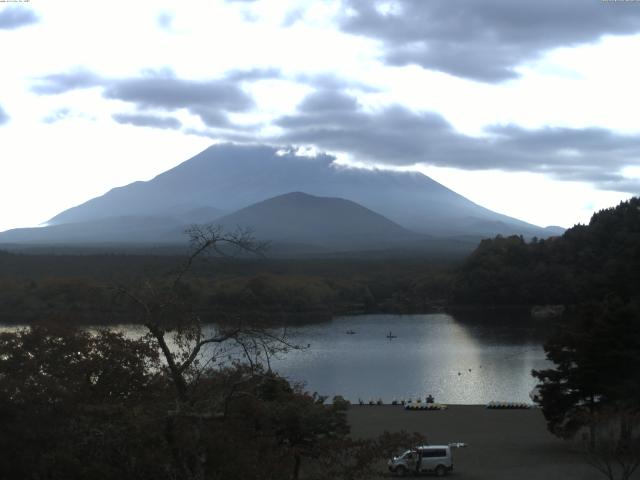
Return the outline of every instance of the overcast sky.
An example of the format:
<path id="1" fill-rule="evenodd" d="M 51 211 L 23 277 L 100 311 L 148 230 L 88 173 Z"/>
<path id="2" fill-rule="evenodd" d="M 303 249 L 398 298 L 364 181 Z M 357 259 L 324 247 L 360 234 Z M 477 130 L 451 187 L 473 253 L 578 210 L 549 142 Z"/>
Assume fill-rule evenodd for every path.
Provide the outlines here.
<path id="1" fill-rule="evenodd" d="M 404 0 L 376 2 L 372 0 L 140 1 L 135 2 L 71 0 L 60 2 L 33 0 L 23 3 L 0 2 L 0 203 L 0 230 L 39 224 L 61 211 L 130 182 L 149 179 L 215 143 L 223 141 L 305 147 L 334 154 L 339 161 L 358 165 L 419 170 L 482 206 L 540 225 L 570 225 L 588 220 L 592 212 L 640 193 L 640 67 L 640 1 L 558 0 Z"/>

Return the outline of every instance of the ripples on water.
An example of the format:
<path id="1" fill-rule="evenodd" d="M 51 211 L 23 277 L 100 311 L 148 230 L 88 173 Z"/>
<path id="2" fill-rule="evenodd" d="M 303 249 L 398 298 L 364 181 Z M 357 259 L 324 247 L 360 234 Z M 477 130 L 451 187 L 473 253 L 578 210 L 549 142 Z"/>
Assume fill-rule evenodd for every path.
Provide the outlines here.
<path id="1" fill-rule="evenodd" d="M 291 339 L 301 344 L 311 344 L 307 350 L 290 352 L 287 356 L 271 363 L 276 370 L 291 380 L 306 381 L 307 389 L 331 396 L 341 394 L 353 402 L 361 398 L 366 401 L 381 398 L 385 401 L 422 397 L 432 394 L 437 401 L 446 403 L 473 404 L 486 403 L 493 400 L 510 401 L 529 401 L 529 393 L 537 383 L 530 375 L 531 370 L 547 366 L 540 336 L 530 323 L 515 322 L 463 323 L 446 314 L 422 315 L 366 315 L 351 317 L 339 317 L 328 323 L 290 330 Z M 387 338 L 390 330 L 396 338 Z M 347 330 L 354 330 L 355 334 L 347 334 Z"/>

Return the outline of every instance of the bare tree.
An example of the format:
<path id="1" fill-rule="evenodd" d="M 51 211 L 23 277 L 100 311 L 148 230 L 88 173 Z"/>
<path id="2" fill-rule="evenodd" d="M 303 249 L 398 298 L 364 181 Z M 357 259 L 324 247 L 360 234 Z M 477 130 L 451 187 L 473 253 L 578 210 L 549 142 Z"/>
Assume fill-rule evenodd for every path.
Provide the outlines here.
<path id="1" fill-rule="evenodd" d="M 262 255 L 266 246 L 255 241 L 250 231 L 239 229 L 232 233 L 227 233 L 217 226 L 195 226 L 187 231 L 191 240 L 191 253 L 180 267 L 164 279 L 156 280 L 146 280 L 136 287 L 117 286 L 118 292 L 131 301 L 140 315 L 141 323 L 146 327 L 148 340 L 157 346 L 162 356 L 166 370 L 175 388 L 175 409 L 170 411 L 167 416 L 166 437 L 181 468 L 177 475 L 183 478 L 204 479 L 204 465 L 206 461 L 205 451 L 197 448 L 198 440 L 202 435 L 205 421 L 216 416 L 224 415 L 229 401 L 237 390 L 233 387 L 216 399 L 210 399 L 205 407 L 196 402 L 196 393 L 202 376 L 224 362 L 241 362 L 248 365 L 244 375 L 237 379 L 238 385 L 247 382 L 254 375 L 266 370 L 271 371 L 270 359 L 274 354 L 298 347 L 287 340 L 286 330 L 279 331 L 254 325 L 240 318 L 235 318 L 233 322 L 205 322 L 194 309 L 188 277 L 192 274 L 195 263 L 210 253 L 225 257 L 239 255 Z M 180 422 L 182 431 L 187 426 L 192 447 L 188 450 L 178 439 L 176 422 Z"/>

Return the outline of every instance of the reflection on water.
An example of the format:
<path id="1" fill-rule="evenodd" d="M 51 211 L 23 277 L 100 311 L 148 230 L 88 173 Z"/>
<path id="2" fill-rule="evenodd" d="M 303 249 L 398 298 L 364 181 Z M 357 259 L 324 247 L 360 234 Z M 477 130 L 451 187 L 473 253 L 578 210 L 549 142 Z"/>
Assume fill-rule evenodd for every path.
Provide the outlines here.
<path id="1" fill-rule="evenodd" d="M 291 338 L 301 344 L 311 343 L 308 350 L 290 352 L 287 356 L 272 363 L 274 369 L 292 380 L 306 381 L 307 389 L 331 396 L 340 394 L 353 401 L 383 398 L 387 403 L 393 399 L 424 397 L 431 393 L 437 401 L 446 403 L 473 404 L 486 403 L 493 400 L 510 401 L 529 401 L 528 394 L 536 384 L 529 372 L 547 365 L 539 336 L 536 330 L 519 322 L 460 323 L 448 314 L 428 314 L 424 315 L 366 315 L 351 317 L 339 317 L 328 323 L 290 330 Z M 396 338 L 386 338 L 390 330 Z M 356 334 L 347 334 L 347 330 L 354 330 Z"/>
<path id="2" fill-rule="evenodd" d="M 536 383 L 530 374 L 531 370 L 548 367 L 542 347 L 544 338 L 539 327 L 532 321 L 489 314 L 485 319 L 456 313 L 456 317 L 445 314 L 401 315 L 367 315 L 338 317 L 329 322 L 287 329 L 290 342 L 300 345 L 310 345 L 308 349 L 290 352 L 271 361 L 273 369 L 293 381 L 305 383 L 307 390 L 330 396 L 341 395 L 353 402 L 382 398 L 386 402 L 396 399 L 424 398 L 427 394 L 432 394 L 437 402 L 457 404 L 483 404 L 492 401 L 529 401 L 529 393 Z M 143 326 L 123 325 L 114 328 L 125 332 L 127 336 L 138 337 L 146 333 Z M 218 349 L 215 353 L 220 360 L 226 359 L 234 351 L 222 351 Z M 15 326 L 4 328 L 0 325 L 0 330 L 15 330 Z M 214 354 L 213 346 L 204 355 Z M 387 338 L 390 331 L 395 338 Z"/>

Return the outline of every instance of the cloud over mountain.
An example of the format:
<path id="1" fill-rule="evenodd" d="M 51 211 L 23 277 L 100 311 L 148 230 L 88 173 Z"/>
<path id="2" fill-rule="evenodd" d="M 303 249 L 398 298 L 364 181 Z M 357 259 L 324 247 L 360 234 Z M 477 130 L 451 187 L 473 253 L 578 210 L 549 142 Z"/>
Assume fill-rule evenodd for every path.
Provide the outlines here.
<path id="1" fill-rule="evenodd" d="M 473 170 L 495 169 L 544 173 L 559 179 L 587 181 L 601 188 L 637 193 L 640 189 L 640 183 L 624 176 L 621 172 L 625 167 L 640 165 L 640 136 L 619 134 L 602 128 L 589 128 L 579 129 L 552 127 L 530 130 L 515 126 L 494 126 L 486 128 L 484 137 L 472 137 L 458 132 L 439 114 L 427 112 L 415 112 L 398 105 L 392 105 L 376 110 L 364 110 L 353 97 L 337 91 L 319 91 L 311 94 L 302 101 L 296 113 L 279 118 L 276 122 L 284 131 L 277 139 L 281 142 L 301 145 L 312 144 L 323 150 L 348 153 L 360 160 L 386 164 L 405 165 L 422 164 Z"/>

